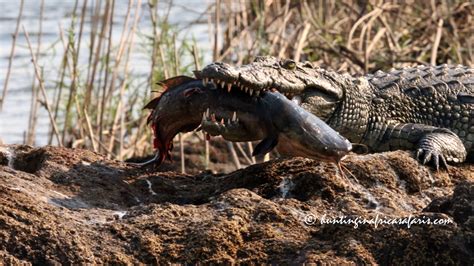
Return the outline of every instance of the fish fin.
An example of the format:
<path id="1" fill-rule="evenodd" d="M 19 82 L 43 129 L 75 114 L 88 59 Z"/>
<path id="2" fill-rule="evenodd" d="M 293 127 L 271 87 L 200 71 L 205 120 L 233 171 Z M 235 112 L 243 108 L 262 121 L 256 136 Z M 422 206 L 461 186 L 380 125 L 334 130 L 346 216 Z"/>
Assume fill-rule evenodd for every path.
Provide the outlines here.
<path id="1" fill-rule="evenodd" d="M 181 75 L 182 76 L 178 76 L 166 79 L 157 83 L 157 84 L 162 86 L 164 90 L 165 91 L 169 89 L 180 85 L 184 83 L 189 82 L 196 80 L 195 78 L 187 76 Z"/>
<path id="2" fill-rule="evenodd" d="M 278 143 L 278 137 L 276 136 L 270 136 L 260 141 L 262 142 L 258 143 L 254 150 L 252 154 L 252 156 L 263 155 L 271 151 Z"/>
<path id="3" fill-rule="evenodd" d="M 160 99 L 160 97 L 155 98 L 153 99 L 144 106 L 143 109 L 154 109 L 157 105 Z"/>
<path id="4" fill-rule="evenodd" d="M 463 103 L 474 104 L 474 96 L 473 94 L 463 93 L 459 93 L 457 96 L 458 100 L 462 102 Z"/>
<path id="5" fill-rule="evenodd" d="M 154 109 L 157 105 L 163 93 L 167 91 L 184 83 L 196 80 L 197 79 L 188 76 L 180 75 L 182 76 L 178 76 L 163 80 L 164 81 L 157 82 L 158 85 L 162 86 L 163 90 L 161 90 L 161 94 L 157 97 L 148 102 L 143 109 Z"/>
<path id="6" fill-rule="evenodd" d="M 147 120 L 147 122 L 145 123 L 150 124 L 153 119 L 153 112 L 152 112 L 148 115 Z"/>

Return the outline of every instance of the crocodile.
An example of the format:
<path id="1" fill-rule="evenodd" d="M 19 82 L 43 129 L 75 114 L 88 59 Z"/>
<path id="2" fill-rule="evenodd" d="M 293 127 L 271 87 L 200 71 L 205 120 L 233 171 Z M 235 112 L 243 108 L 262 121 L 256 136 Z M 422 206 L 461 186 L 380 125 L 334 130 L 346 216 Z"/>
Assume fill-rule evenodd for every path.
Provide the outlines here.
<path id="1" fill-rule="evenodd" d="M 352 148 L 351 143 L 319 118 L 307 111 L 278 92 L 263 92 L 259 98 L 252 98 L 246 93 L 235 90 L 231 93 L 225 92 L 212 84 L 203 84 L 202 80 L 184 76 L 178 76 L 161 82 L 164 92 L 149 102 L 144 108 L 151 110 L 148 120 L 152 127 L 154 135 L 154 146 L 157 152 L 154 158 L 140 165 L 144 166 L 152 164 L 157 166 L 167 158 L 170 158 L 170 151 L 172 147 L 172 140 L 178 132 L 185 132 L 201 129 L 213 136 L 221 135 L 225 139 L 233 142 L 262 140 L 254 149 L 253 156 L 265 154 L 276 147 L 282 156 L 298 156 L 338 163 Z"/>
<path id="2" fill-rule="evenodd" d="M 213 83 L 226 90 L 240 89 L 253 97 L 259 97 L 266 91 L 278 91 L 310 112 L 321 118 L 334 129 L 352 142 L 356 146 L 364 147 L 368 152 L 380 152 L 392 150 L 412 150 L 419 161 L 423 164 L 431 163 L 438 171 L 440 165 L 447 169 L 447 162 L 456 163 L 465 161 L 467 156 L 472 158 L 474 150 L 474 68 L 460 65 L 418 66 L 396 69 L 386 72 L 380 71 L 362 76 L 354 76 L 314 66 L 311 62 L 298 62 L 288 59 L 281 59 L 270 56 L 260 56 L 251 63 L 239 66 L 218 62 L 211 63 L 196 73 L 205 83 Z"/>

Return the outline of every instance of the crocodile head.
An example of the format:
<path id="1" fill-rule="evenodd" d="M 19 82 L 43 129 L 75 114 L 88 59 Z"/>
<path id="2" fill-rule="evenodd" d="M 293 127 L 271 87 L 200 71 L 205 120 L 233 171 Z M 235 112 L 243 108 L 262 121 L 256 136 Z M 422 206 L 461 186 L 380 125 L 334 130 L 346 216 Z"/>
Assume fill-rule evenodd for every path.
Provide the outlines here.
<path id="1" fill-rule="evenodd" d="M 326 119 L 335 109 L 342 100 L 344 96 L 344 88 L 349 81 L 349 77 L 330 71 L 315 67 L 309 62 L 301 63 L 286 59 L 280 59 L 270 56 L 258 57 L 250 64 L 239 66 L 233 66 L 225 63 L 217 62 L 208 65 L 195 75 L 206 83 L 211 82 L 225 89 L 230 90 L 235 87 L 249 94 L 254 97 L 260 97 L 263 91 L 277 91 L 283 94 L 288 98 L 300 104 L 303 108 L 320 117 Z"/>

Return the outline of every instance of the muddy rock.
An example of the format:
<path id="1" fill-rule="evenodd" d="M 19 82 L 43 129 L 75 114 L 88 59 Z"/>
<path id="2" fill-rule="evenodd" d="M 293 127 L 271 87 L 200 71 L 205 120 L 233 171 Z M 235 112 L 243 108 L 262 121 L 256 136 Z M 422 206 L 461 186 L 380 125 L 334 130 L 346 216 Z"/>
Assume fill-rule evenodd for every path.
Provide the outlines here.
<path id="1" fill-rule="evenodd" d="M 438 172 L 418 164 L 410 153 L 400 151 L 366 155 L 350 155 L 343 163 L 342 172 L 333 164 L 299 158 L 275 160 L 226 174 L 199 173 L 193 175 L 161 170 L 140 169 L 89 151 L 52 147 L 34 148 L 26 146 L 4 146 L 0 147 L 0 262 L 7 264 L 98 263 L 136 264 L 181 263 L 294 263 L 421 264 L 458 264 L 473 265 L 474 259 L 474 165 L 468 163 L 454 166 Z M 353 223 L 364 219 L 365 223 Z"/>

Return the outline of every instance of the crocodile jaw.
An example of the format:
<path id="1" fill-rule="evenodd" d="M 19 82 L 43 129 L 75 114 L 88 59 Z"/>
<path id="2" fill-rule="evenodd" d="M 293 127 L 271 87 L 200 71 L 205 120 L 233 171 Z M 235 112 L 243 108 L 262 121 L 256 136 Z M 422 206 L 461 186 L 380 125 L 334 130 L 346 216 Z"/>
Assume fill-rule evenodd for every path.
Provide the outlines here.
<path id="1" fill-rule="evenodd" d="M 283 94 L 290 99 L 296 95 L 300 95 L 307 89 L 315 89 L 329 95 L 333 98 L 340 99 L 343 97 L 343 89 L 338 83 L 338 78 L 341 76 L 336 73 L 313 67 L 309 62 L 301 63 L 269 56 L 264 57 L 257 57 L 254 62 L 246 65 L 238 66 L 232 66 L 228 64 L 219 62 L 213 63 L 207 66 L 201 71 L 196 73 L 198 78 L 202 78 L 206 82 L 212 82 L 223 87 L 229 87 L 235 84 L 241 90 L 258 97 L 262 91 L 275 90 Z"/>

